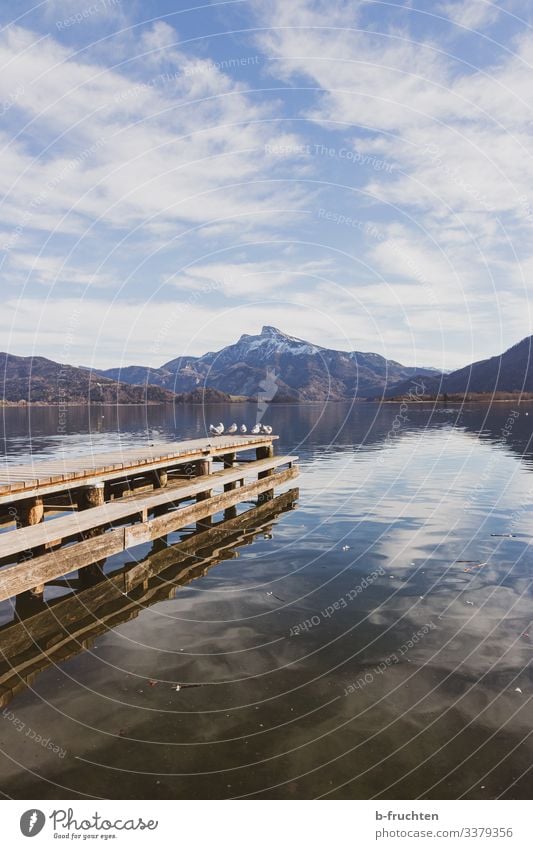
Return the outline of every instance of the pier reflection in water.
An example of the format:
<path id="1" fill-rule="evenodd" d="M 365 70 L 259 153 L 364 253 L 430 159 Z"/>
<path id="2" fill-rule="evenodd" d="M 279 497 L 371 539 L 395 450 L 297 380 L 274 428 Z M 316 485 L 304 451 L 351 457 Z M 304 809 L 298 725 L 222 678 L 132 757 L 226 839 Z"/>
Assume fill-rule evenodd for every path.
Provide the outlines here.
<path id="1" fill-rule="evenodd" d="M 211 526 L 208 530 L 183 535 L 180 543 L 168 545 L 166 537 L 155 539 L 149 553 L 138 562 L 104 573 L 105 560 L 79 571 L 78 579 L 54 581 L 52 585 L 73 591 L 49 603 L 44 601 L 44 596 L 36 597 L 28 592 L 15 597 L 14 619 L 0 627 L 0 706 L 5 706 L 18 691 L 31 684 L 41 671 L 90 648 L 100 634 L 134 618 L 149 606 L 174 597 L 178 588 L 207 573 L 209 569 L 224 560 L 235 557 L 239 546 L 250 545 L 258 534 L 268 534 L 275 519 L 295 506 L 299 490 L 291 489 L 285 494 Z"/>
<path id="2" fill-rule="evenodd" d="M 327 795 L 338 798 L 529 798 L 531 794 L 532 596 L 533 482 L 533 405 L 522 405 L 512 427 L 505 427 L 513 407 L 410 408 L 399 429 L 394 427 L 397 405 L 270 406 L 269 419 L 280 439 L 275 452 L 300 455 L 299 507 L 284 514 L 251 544 L 167 598 L 139 608 L 139 615 L 106 628 L 88 648 L 46 668 L 16 694 L 5 708 L 15 718 L 0 722 L 0 790 L 14 798 L 222 798 L 231 797 L 308 798 Z M 120 444 L 145 446 L 157 429 L 159 439 L 198 438 L 206 421 L 241 421 L 246 405 L 223 408 L 108 409 L 103 421 L 96 411 L 69 411 L 69 433 L 59 441 L 53 411 L 31 410 L 32 437 L 28 437 L 29 411 L 6 411 L 6 453 L 13 463 L 32 451 L 44 458 L 60 451 L 107 450 Z M 18 730 L 23 724 L 68 753 L 61 759 Z M 51 606 L 71 589 L 62 585 L 49 587 L 46 598 Z M 104 565 L 107 575 L 124 566 L 123 558 L 113 557 Z M 49 653 L 59 637 L 59 628 L 40 649 Z M 3 623 L 14 618 L 11 606 L 0 605 Z"/>

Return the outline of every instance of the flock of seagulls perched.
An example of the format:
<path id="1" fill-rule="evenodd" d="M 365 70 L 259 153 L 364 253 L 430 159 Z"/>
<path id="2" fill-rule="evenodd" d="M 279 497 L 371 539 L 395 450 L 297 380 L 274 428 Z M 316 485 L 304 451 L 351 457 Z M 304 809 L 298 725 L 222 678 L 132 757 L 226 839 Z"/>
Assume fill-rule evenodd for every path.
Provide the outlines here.
<path id="1" fill-rule="evenodd" d="M 210 424 L 209 430 L 212 435 L 223 435 L 224 433 L 231 434 L 237 433 L 239 430 L 243 435 L 249 431 L 247 427 L 244 423 L 240 427 L 235 423 L 232 424 L 226 429 L 223 423 L 221 422 L 217 425 Z M 254 435 L 263 434 L 272 435 L 272 427 L 268 425 L 257 423 L 251 428 L 250 433 Z"/>

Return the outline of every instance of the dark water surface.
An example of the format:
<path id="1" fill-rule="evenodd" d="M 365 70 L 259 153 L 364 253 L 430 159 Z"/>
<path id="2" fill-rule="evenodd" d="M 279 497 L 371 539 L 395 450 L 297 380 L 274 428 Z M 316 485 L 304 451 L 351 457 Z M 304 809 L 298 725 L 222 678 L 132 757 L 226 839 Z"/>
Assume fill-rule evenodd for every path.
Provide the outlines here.
<path id="1" fill-rule="evenodd" d="M 276 453 L 294 452 L 300 455 L 299 507 L 278 517 L 271 530 L 190 584 L 178 588 L 175 597 L 140 609 L 137 616 L 102 635 L 76 656 L 41 673 L 9 703 L 0 721 L 0 791 L 13 798 L 226 798 L 373 798 L 528 798 L 531 794 L 532 647 L 531 600 L 533 513 L 533 404 L 506 426 L 511 406 L 434 410 L 410 407 L 403 420 L 396 405 L 273 406 L 267 415 L 280 437 Z M 77 453 L 161 440 L 202 436 L 206 421 L 254 420 L 254 407 L 242 404 L 231 409 L 129 408 L 68 411 L 68 436 L 57 434 L 57 409 L 4 410 L 3 451 L 14 462 L 66 452 Z M 0 605 L 0 625 L 13 618 L 12 604 Z M 203 685 L 172 689 L 173 682 Z"/>

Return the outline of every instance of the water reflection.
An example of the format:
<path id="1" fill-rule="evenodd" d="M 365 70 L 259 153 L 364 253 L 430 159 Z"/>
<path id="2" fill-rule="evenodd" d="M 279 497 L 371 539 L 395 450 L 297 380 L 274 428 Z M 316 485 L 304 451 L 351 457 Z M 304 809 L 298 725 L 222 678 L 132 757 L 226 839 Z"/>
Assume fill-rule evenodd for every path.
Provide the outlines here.
<path id="1" fill-rule="evenodd" d="M 333 405 L 272 407 L 268 417 L 281 437 L 278 452 L 300 454 L 301 505 L 251 545 L 167 599 L 160 599 L 133 619 L 117 623 L 85 651 L 40 674 L 30 690 L 21 691 L 8 706 L 21 721 L 57 741 L 69 754 L 61 761 L 15 734 L 8 721 L 0 727 L 2 746 L 9 756 L 2 761 L 0 787 L 14 797 L 126 796 L 136 798 L 339 797 L 527 798 L 529 794 L 531 663 L 532 414 L 526 408 L 506 427 L 512 407 L 410 408 L 398 427 L 398 405 Z M 151 439 L 195 437 L 212 420 L 253 420 L 254 409 L 238 405 L 210 410 L 161 408 L 105 410 L 103 420 L 71 408 L 68 439 L 58 440 L 51 411 L 34 412 L 31 446 L 27 435 L 27 411 L 6 411 L 8 452 L 75 450 L 81 445 L 111 445 L 115 439 L 130 443 Z M 168 686 L 149 686 L 149 680 L 203 684 L 177 691 Z"/>
<path id="2" fill-rule="evenodd" d="M 123 622 L 129 621 L 158 601 L 175 597 L 176 589 L 203 575 L 223 560 L 236 556 L 237 548 L 251 543 L 258 534 L 271 534 L 273 521 L 284 512 L 293 508 L 298 495 L 297 488 L 288 492 L 259 507 L 250 509 L 217 523 L 206 532 L 180 533 L 179 545 L 168 545 L 167 537 L 154 540 L 148 554 L 138 562 L 105 572 L 105 560 L 79 571 L 79 577 L 54 581 L 53 585 L 66 591 L 49 603 L 28 593 L 24 593 L 14 599 L 13 620 L 0 627 L 0 648 L 2 652 L 0 667 L 0 706 L 5 706 L 17 693 L 34 680 L 41 671 L 90 647 L 99 635 Z"/>

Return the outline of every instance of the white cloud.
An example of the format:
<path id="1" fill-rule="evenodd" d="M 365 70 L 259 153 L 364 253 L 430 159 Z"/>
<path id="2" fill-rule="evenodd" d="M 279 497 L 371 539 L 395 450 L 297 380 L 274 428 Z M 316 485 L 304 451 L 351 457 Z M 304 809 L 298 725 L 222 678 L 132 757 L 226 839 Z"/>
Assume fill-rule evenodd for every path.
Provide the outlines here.
<path id="1" fill-rule="evenodd" d="M 368 244 L 366 257 L 380 272 L 417 280 L 417 272 L 443 289 L 459 289 L 471 317 L 470 333 L 484 348 L 490 337 L 485 310 L 479 306 L 484 292 L 490 298 L 493 288 L 520 277 L 520 261 L 531 266 L 531 216 L 527 200 L 533 196 L 533 161 L 530 142 L 533 114 L 529 95 L 533 56 L 533 36 L 526 31 L 497 56 L 491 65 L 476 69 L 445 52 L 435 29 L 435 36 L 415 36 L 406 29 L 383 26 L 380 31 L 353 28 L 362 5 L 354 9 L 337 2 L 332 10 L 335 28 L 330 29 L 329 5 L 301 0 L 296 8 L 280 2 L 271 3 L 266 15 L 261 4 L 256 5 L 262 25 L 275 24 L 281 16 L 284 28 L 273 28 L 258 37 L 276 59 L 273 71 L 287 81 L 307 79 L 321 91 L 306 113 L 319 127 L 352 137 L 357 148 L 396 163 L 392 173 L 372 173 L 364 188 L 386 216 L 402 225 L 404 250 L 414 264 L 410 266 L 390 244 Z M 490 3 L 453 4 L 454 11 L 465 25 L 486 24 L 496 12 Z M 524 336 L 529 330 L 527 300 L 512 318 L 510 330 Z"/>
<path id="2" fill-rule="evenodd" d="M 274 259 L 262 261 L 248 262 L 243 260 L 236 262 L 219 262 L 189 267 L 186 272 L 187 277 L 178 274 L 173 281 L 178 288 L 190 288 L 197 290 L 211 286 L 231 297 L 243 300 L 255 300 L 277 292 L 281 289 L 295 287 L 315 282 L 334 272 L 331 262 L 325 259 L 320 261 L 309 261 L 289 263 Z"/>
<path id="3" fill-rule="evenodd" d="M 269 69 L 287 84 L 288 92 L 251 93 L 206 54 L 211 44 L 203 41 L 201 59 L 168 22 L 138 28 L 76 54 L 57 39 L 14 25 L 0 33 L 0 64 L 11 72 L 0 75 L 0 102 L 8 105 L 3 118 L 0 224 L 3 270 L 13 284 L 35 283 L 23 324 L 17 314 L 12 344 L 26 350 L 32 338 L 53 357 L 55 323 L 70 310 L 68 284 L 108 287 L 108 302 L 127 280 L 120 305 L 86 301 L 87 331 L 80 330 L 80 359 L 90 363 L 96 337 L 98 364 L 138 361 L 155 365 L 187 349 L 201 354 L 267 322 L 317 343 L 375 349 L 398 360 L 428 364 L 440 356 L 442 325 L 450 367 L 494 352 L 495 337 L 509 344 L 528 332 L 527 278 L 533 266 L 531 127 L 530 87 L 533 38 L 526 29 L 478 70 L 452 54 L 453 47 L 466 56 L 469 35 L 430 16 L 421 17 L 405 6 L 393 13 L 354 0 L 263 0 L 254 4 L 262 29 L 246 39 L 258 39 L 266 58 L 250 85 Z M 466 27 L 490 27 L 496 7 L 479 2 L 446 2 L 439 10 Z M 301 152 L 323 138 L 327 143 L 373 156 L 395 167 L 380 170 L 329 157 Z M 349 228 L 333 230 L 316 215 L 326 193 L 328 208 L 378 223 L 379 239 Z M 173 303 L 157 304 L 151 299 L 168 296 L 170 279 L 189 311 L 191 329 Z M 295 238 L 293 255 L 281 247 L 268 253 L 260 243 Z M 223 282 L 214 299 L 191 299 L 213 280 Z M 175 317 L 175 332 L 153 349 L 168 314 Z M 49 14 L 67 15 L 75 3 L 49 3 Z M 220 303 L 230 305 L 230 327 L 221 326 Z M 40 300 L 45 285 L 58 312 Z M 135 291 L 135 272 L 141 270 L 147 282 Z M 133 328 L 124 349 L 124 327 Z"/>
<path id="4" fill-rule="evenodd" d="M 460 2 L 452 2 L 443 4 L 437 8 L 437 11 L 447 16 L 455 23 L 466 29 L 479 29 L 488 26 L 495 22 L 498 18 L 500 11 L 496 4 L 485 0 L 460 0 Z"/>
<path id="5" fill-rule="evenodd" d="M 183 70 L 192 58 L 172 52 L 174 65 L 182 68 L 171 75 L 156 74 L 149 62 L 142 84 L 120 72 L 71 56 L 69 51 L 51 38 L 37 44 L 34 33 L 14 26 L 0 34 L 0 64 L 10 63 L 11 76 L 24 89 L 9 117 L 17 119 L 10 133 L 3 136 L 5 163 L 0 180 L 0 188 L 7 198 L 4 228 L 30 215 L 32 228 L 49 229 L 51 225 L 65 232 L 82 231 L 85 222 L 99 220 L 120 230 L 149 222 L 156 228 L 169 222 L 226 219 L 262 208 L 264 227 L 269 207 L 281 201 L 297 202 L 297 193 L 272 184 L 267 193 L 261 180 L 269 173 L 264 157 L 264 142 L 273 132 L 264 121 L 272 116 L 268 107 L 254 103 L 230 77 L 210 65 L 204 72 L 187 76 Z M 168 25 L 157 24 L 144 41 L 163 46 L 172 36 Z M 10 84 L 7 75 L 0 77 L 0 99 L 8 98 Z M 40 147 L 33 151 L 27 140 L 38 137 Z"/>
<path id="6" fill-rule="evenodd" d="M 116 281 L 116 277 L 109 272 L 92 272 L 88 266 L 76 267 L 70 263 L 66 264 L 64 256 L 37 255 L 18 252 L 10 254 L 8 264 L 5 270 L 11 282 L 17 281 L 25 285 L 36 283 L 51 287 L 64 283 L 92 287 L 107 287 L 113 285 Z"/>

